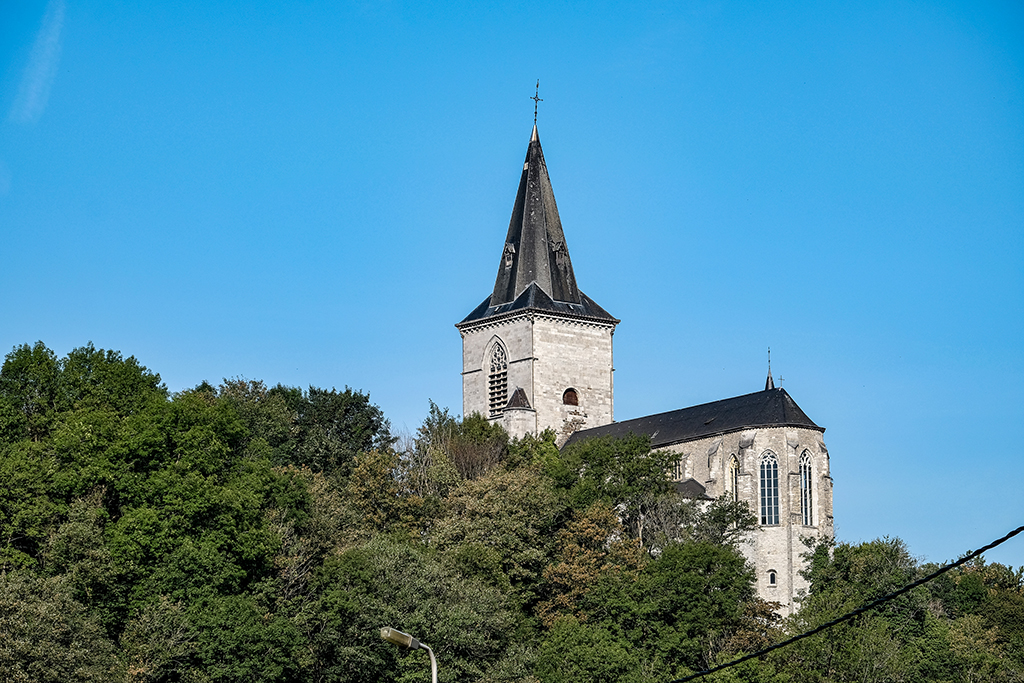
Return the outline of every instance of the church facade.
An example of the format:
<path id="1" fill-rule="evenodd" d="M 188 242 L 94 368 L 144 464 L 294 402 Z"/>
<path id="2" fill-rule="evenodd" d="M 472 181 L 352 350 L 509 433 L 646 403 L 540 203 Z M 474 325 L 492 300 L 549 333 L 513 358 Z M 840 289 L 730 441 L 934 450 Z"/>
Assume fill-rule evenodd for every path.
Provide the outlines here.
<path id="1" fill-rule="evenodd" d="M 456 325 L 463 340 L 463 415 L 477 413 L 503 425 L 512 437 L 554 429 L 560 445 L 592 437 L 633 433 L 650 436 L 653 448 L 678 453 L 674 476 L 679 490 L 692 497 L 728 497 L 747 502 L 760 524 L 741 549 L 756 570 L 758 593 L 765 599 L 781 603 L 783 615 L 793 611 L 795 598 L 808 587 L 800 575 L 803 538 L 833 535 L 832 484 L 823 428 L 813 423 L 783 388 L 775 388 L 770 372 L 763 391 L 615 423 L 612 339 L 618 320 L 578 289 L 535 124 L 532 133 L 493 290 L 476 309 Z"/>

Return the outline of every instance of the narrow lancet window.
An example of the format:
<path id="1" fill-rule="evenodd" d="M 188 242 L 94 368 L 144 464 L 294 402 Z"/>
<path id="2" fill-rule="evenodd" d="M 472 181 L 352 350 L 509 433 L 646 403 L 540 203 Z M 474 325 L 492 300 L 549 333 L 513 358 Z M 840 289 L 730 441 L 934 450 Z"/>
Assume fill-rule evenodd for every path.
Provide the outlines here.
<path id="1" fill-rule="evenodd" d="M 488 392 L 490 417 L 494 417 L 500 415 L 508 400 L 507 354 L 504 348 L 500 343 L 496 343 L 493 348 L 490 361 L 490 371 L 488 377 Z"/>
<path id="2" fill-rule="evenodd" d="M 736 457 L 732 455 L 729 466 L 728 479 L 727 479 L 730 495 L 733 502 L 737 502 L 739 498 L 738 494 L 739 474 L 739 464 Z"/>
<path id="3" fill-rule="evenodd" d="M 762 457 L 760 465 L 760 524 L 765 525 L 779 525 L 779 496 L 778 473 L 778 460 L 772 452 L 766 452 Z"/>
<path id="4" fill-rule="evenodd" d="M 800 458 L 799 467 L 800 496 L 801 508 L 802 524 L 806 526 L 813 526 L 812 487 L 812 474 L 811 459 L 809 454 L 806 450 Z"/>

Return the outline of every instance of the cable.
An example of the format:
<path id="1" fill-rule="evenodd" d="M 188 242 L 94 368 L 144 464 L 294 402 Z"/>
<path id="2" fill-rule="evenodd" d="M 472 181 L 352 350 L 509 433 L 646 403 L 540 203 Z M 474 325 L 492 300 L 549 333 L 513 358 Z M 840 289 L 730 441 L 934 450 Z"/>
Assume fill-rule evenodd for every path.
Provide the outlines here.
<path id="1" fill-rule="evenodd" d="M 1024 526 L 1020 526 L 999 539 L 975 551 L 969 553 L 958 561 L 944 566 L 928 575 L 897 590 L 860 607 L 846 614 L 786 640 L 740 658 L 682 678 L 674 679 L 667 683 L 685 683 L 731 667 L 789 645 L 839 624 L 878 606 L 936 578 L 947 571 L 962 565 L 985 552 L 994 548 L 1024 531 Z"/>

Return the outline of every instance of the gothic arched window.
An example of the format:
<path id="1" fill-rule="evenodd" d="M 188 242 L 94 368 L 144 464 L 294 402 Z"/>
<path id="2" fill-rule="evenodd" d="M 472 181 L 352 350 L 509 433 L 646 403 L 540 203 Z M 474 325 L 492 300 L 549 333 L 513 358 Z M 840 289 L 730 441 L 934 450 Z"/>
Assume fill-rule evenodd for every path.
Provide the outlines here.
<path id="1" fill-rule="evenodd" d="M 507 370 L 508 364 L 506 351 L 501 343 L 496 343 L 492 350 L 490 360 L 490 368 L 488 378 L 488 394 L 489 410 L 492 417 L 500 415 L 508 400 L 508 385 Z"/>
<path id="2" fill-rule="evenodd" d="M 760 524 L 765 525 L 779 525 L 779 495 L 778 472 L 778 460 L 772 452 L 767 452 L 761 457 L 760 468 Z"/>
<path id="3" fill-rule="evenodd" d="M 734 502 L 738 501 L 739 467 L 739 463 L 734 454 L 730 459 L 727 483 L 728 489 Z"/>
<path id="4" fill-rule="evenodd" d="M 810 454 L 805 450 L 799 461 L 799 475 L 802 524 L 806 526 L 813 526 L 812 501 L 812 471 Z"/>

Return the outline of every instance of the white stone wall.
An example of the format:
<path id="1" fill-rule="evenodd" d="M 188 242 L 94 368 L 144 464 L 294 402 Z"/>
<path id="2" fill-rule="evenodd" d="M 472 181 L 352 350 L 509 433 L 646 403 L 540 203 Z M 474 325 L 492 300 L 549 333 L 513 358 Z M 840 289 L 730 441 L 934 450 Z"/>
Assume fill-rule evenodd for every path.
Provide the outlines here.
<path id="1" fill-rule="evenodd" d="M 495 343 L 503 343 L 508 353 L 508 373 L 509 397 L 517 387 L 522 387 L 529 398 L 533 393 L 533 345 L 532 322 L 524 316 L 493 321 L 485 321 L 478 325 L 460 330 L 463 341 L 463 416 L 478 413 L 489 418 L 488 385 L 491 351 Z"/>
<path id="2" fill-rule="evenodd" d="M 550 427 L 560 435 L 560 444 L 575 430 L 609 424 L 613 419 L 613 368 L 612 341 L 614 324 L 590 322 L 533 312 L 494 321 L 486 321 L 461 329 L 463 344 L 463 415 L 477 412 L 491 419 L 488 412 L 488 381 L 491 351 L 495 343 L 503 343 L 508 353 L 508 396 L 520 387 L 524 390 L 535 413 L 533 424 L 523 415 L 509 416 L 502 421 L 512 436 L 518 437 L 528 432 L 536 433 Z M 579 406 L 563 405 L 563 394 L 569 387 L 576 390 Z"/>
<path id="3" fill-rule="evenodd" d="M 735 456 L 739 463 L 738 500 L 746 501 L 760 522 L 760 463 L 764 453 L 773 452 L 778 460 L 779 506 L 779 525 L 761 525 L 742 546 L 743 553 L 755 568 L 758 594 L 765 599 L 782 603 L 781 613 L 788 616 L 795 608 L 795 599 L 809 586 L 799 573 L 803 566 L 802 553 L 807 550 L 801 538 L 833 535 L 832 481 L 829 471 L 829 456 L 820 431 L 798 428 L 772 427 L 730 433 L 665 447 L 680 454 L 681 461 L 677 476 L 681 480 L 692 477 L 706 487 L 708 496 L 717 498 L 727 491 L 730 459 Z M 812 525 L 803 525 L 798 462 L 805 451 L 810 456 L 812 471 Z M 769 581 L 769 571 L 776 571 L 776 583 L 773 587 Z"/>
<path id="4" fill-rule="evenodd" d="M 610 424 L 613 420 L 613 363 L 612 342 L 614 326 L 539 315 L 534 324 L 534 347 L 537 358 L 534 376 L 534 392 L 531 402 L 538 414 L 537 420 L 539 429 L 550 427 L 559 435 L 559 446 L 576 430 Z M 563 393 L 571 388 L 577 392 L 578 406 L 563 404 Z"/>

